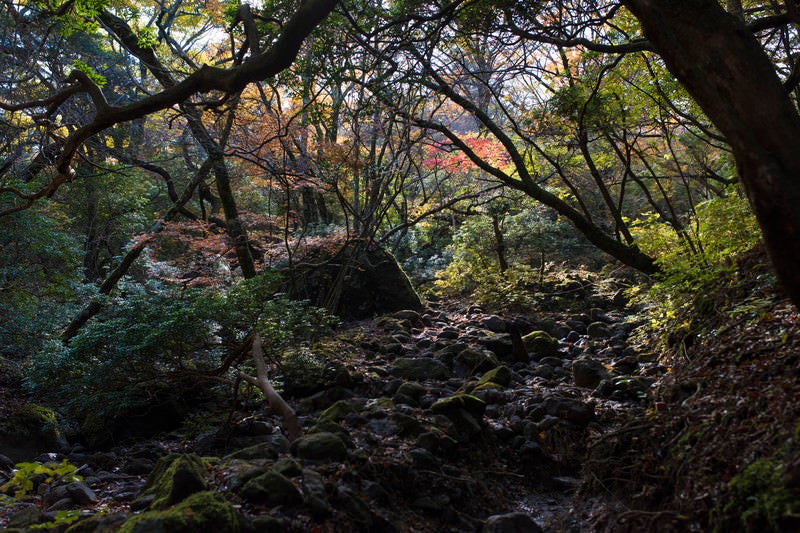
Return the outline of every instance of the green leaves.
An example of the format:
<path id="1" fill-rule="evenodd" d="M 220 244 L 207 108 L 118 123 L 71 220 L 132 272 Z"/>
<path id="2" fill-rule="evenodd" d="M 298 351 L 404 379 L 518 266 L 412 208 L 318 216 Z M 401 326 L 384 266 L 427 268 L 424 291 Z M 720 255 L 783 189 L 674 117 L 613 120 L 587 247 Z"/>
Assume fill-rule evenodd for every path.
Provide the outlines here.
<path id="1" fill-rule="evenodd" d="M 94 83 L 101 87 L 103 87 L 107 82 L 106 77 L 98 73 L 90 66 L 84 62 L 78 59 L 74 59 L 72 63 L 73 67 L 78 70 L 85 73 Z"/>

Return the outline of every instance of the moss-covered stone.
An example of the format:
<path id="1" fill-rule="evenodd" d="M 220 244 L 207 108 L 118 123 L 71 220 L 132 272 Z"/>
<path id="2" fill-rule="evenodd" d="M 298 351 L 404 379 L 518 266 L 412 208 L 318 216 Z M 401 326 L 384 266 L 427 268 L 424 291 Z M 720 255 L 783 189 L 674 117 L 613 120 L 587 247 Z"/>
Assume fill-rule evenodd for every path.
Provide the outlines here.
<path id="1" fill-rule="evenodd" d="M 558 341 L 545 331 L 537 330 L 525 335 L 522 339 L 527 351 L 538 358 L 544 357 L 555 356 L 558 354 Z"/>
<path id="2" fill-rule="evenodd" d="M 453 360 L 456 375 L 467 376 L 472 376 L 490 369 L 496 367 L 499 363 L 497 356 L 489 350 L 480 349 L 472 347 L 468 347 L 457 354 Z"/>
<path id="3" fill-rule="evenodd" d="M 483 385 L 490 383 L 494 383 L 502 387 L 508 387 L 511 381 L 511 371 L 507 366 L 501 365 L 503 366 L 498 366 L 482 375 L 479 380 L 478 387 L 479 388 Z"/>
<path id="4" fill-rule="evenodd" d="M 339 461 L 345 459 L 347 455 L 347 450 L 345 442 L 336 434 L 324 432 L 305 435 L 298 439 L 294 444 L 294 448 L 297 456 L 302 459 L 317 460 L 328 460 Z"/>
<path id="5" fill-rule="evenodd" d="M 345 400 L 339 400 L 322 412 L 318 417 L 318 421 L 330 421 L 337 422 L 342 420 L 349 414 L 355 410 L 351 403 Z"/>
<path id="6" fill-rule="evenodd" d="M 142 495 L 153 495 L 154 499 L 150 507 L 154 510 L 165 509 L 184 500 L 191 495 L 206 490 L 207 486 L 204 477 L 205 467 L 201 458 L 195 454 L 173 454 L 160 459 L 146 481 Z"/>
<path id="7" fill-rule="evenodd" d="M 175 506 L 166 510 L 158 511 L 150 511 L 131 518 L 124 523 L 120 529 L 120 533 L 153 533 L 157 532 L 182 533 L 193 533 L 201 531 L 211 531 L 219 533 L 236 533 L 240 531 L 240 523 L 238 515 L 231 505 L 221 495 L 208 491 L 193 494 Z"/>
<path id="8" fill-rule="evenodd" d="M 115 533 L 120 530 L 121 526 L 128 518 L 128 515 L 119 513 L 121 514 L 98 514 L 77 522 L 66 529 L 66 533 Z"/>
<path id="9" fill-rule="evenodd" d="M 279 473 L 274 471 L 269 471 L 247 482 L 241 490 L 240 495 L 246 500 L 255 503 L 260 503 L 273 506 L 276 505 L 298 505 L 302 503 L 303 499 L 299 489 L 294 484 L 291 480 Z"/>
<path id="10" fill-rule="evenodd" d="M 438 400 L 430 407 L 434 413 L 447 415 L 449 413 L 459 409 L 463 409 L 475 417 L 480 418 L 483 416 L 486 407 L 486 403 L 473 395 L 465 394 L 458 394 Z"/>
<path id="11" fill-rule="evenodd" d="M 273 466 L 272 470 L 282 475 L 289 477 L 297 476 L 302 473 L 302 465 L 296 461 L 290 458 L 285 458 L 276 462 Z"/>
<path id="12" fill-rule="evenodd" d="M 436 359 L 425 357 L 417 358 L 397 358 L 393 367 L 390 372 L 394 376 L 411 380 L 440 379 L 445 379 L 450 377 L 450 372 L 446 366 L 440 361 Z"/>

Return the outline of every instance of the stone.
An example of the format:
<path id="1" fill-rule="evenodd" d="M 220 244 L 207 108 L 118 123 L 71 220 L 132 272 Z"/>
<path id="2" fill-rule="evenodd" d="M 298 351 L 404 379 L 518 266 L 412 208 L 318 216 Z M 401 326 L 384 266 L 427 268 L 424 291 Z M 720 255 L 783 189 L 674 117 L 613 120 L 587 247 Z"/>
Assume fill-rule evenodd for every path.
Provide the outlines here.
<path id="1" fill-rule="evenodd" d="M 72 500 L 79 505 L 90 505 L 98 501 L 98 497 L 90 487 L 85 482 L 74 482 L 66 485 L 66 490 Z"/>
<path id="2" fill-rule="evenodd" d="M 486 406 L 485 402 L 474 396 L 467 394 L 458 394 L 441 399 L 431 406 L 431 411 L 438 414 L 447 414 L 458 409 L 462 409 L 479 418 L 483 416 Z"/>
<path id="3" fill-rule="evenodd" d="M 338 422 L 344 419 L 349 414 L 355 411 L 354 407 L 347 400 L 339 400 L 322 412 L 318 417 L 318 421 L 329 421 Z"/>
<path id="4" fill-rule="evenodd" d="M 424 357 L 418 358 L 397 358 L 390 374 L 394 376 L 412 380 L 441 379 L 446 379 L 450 377 L 450 372 L 444 363 L 436 359 Z"/>
<path id="5" fill-rule="evenodd" d="M 302 494 L 292 481 L 285 476 L 275 471 L 269 471 L 248 481 L 242 488 L 240 492 L 241 497 L 246 500 L 253 503 L 262 503 L 270 506 L 283 505 L 300 505 L 303 501 Z"/>
<path id="6" fill-rule="evenodd" d="M 608 378 L 608 373 L 604 365 L 598 360 L 583 357 L 573 361 L 572 366 L 573 379 L 576 385 L 580 387 L 594 388 L 598 386 L 601 381 Z"/>
<path id="7" fill-rule="evenodd" d="M 309 434 L 299 438 L 293 445 L 296 456 L 302 459 L 317 460 L 327 460 L 340 461 L 346 458 L 347 454 L 347 450 L 345 442 L 336 434 L 325 432 Z"/>
<path id="8" fill-rule="evenodd" d="M 405 382 L 400 384 L 396 391 L 397 394 L 401 394 L 408 397 L 418 401 L 419 399 L 425 391 L 425 389 L 422 385 L 417 382 L 413 381 Z"/>
<path id="9" fill-rule="evenodd" d="M 329 515 L 332 509 L 328 501 L 328 497 L 324 479 L 321 474 L 311 469 L 305 468 L 302 472 L 302 489 L 311 510 L 313 516 L 320 518 Z"/>
<path id="10" fill-rule="evenodd" d="M 171 454 L 160 459 L 146 481 L 142 495 L 152 495 L 154 498 L 150 507 L 155 510 L 164 509 L 182 501 L 190 495 L 206 490 L 207 486 L 204 478 L 205 468 L 201 458 L 194 454 Z"/>
<path id="11" fill-rule="evenodd" d="M 9 517 L 7 525 L 9 529 L 16 528 L 26 529 L 41 522 L 43 515 L 41 511 L 35 505 L 26 505 L 20 509 L 13 512 Z"/>
<path id="12" fill-rule="evenodd" d="M 594 419 L 594 405 L 590 403 L 585 403 L 576 399 L 551 396 L 544 400 L 543 407 L 547 414 L 569 422 L 581 427 L 585 427 Z"/>
<path id="13" fill-rule="evenodd" d="M 491 516 L 487 519 L 481 533 L 543 533 L 543 529 L 536 523 L 530 515 L 520 512 L 509 513 Z"/>
<path id="14" fill-rule="evenodd" d="M 115 533 L 120 530 L 123 523 L 128 519 L 128 515 L 124 513 L 119 513 L 109 514 L 101 513 L 78 521 L 67 528 L 66 533 Z"/>
<path id="15" fill-rule="evenodd" d="M 482 338 L 477 341 L 499 357 L 504 359 L 512 356 L 514 347 L 512 337 L 509 333 L 492 333 Z"/>
<path id="16" fill-rule="evenodd" d="M 603 322 L 597 321 L 591 323 L 587 328 L 587 332 L 590 338 L 607 338 L 612 336 L 612 332 L 608 325 Z"/>
<path id="17" fill-rule="evenodd" d="M 523 342 L 528 353 L 537 359 L 550 356 L 557 356 L 559 346 L 558 341 L 548 333 L 542 330 L 536 330 L 522 337 Z"/>
<path id="18" fill-rule="evenodd" d="M 509 387 L 511 380 L 511 371 L 506 365 L 496 366 L 495 368 L 484 373 L 479 380 L 479 386 L 489 383 L 494 383 L 503 387 Z"/>
<path id="19" fill-rule="evenodd" d="M 481 327 L 493 332 L 497 333 L 501 333 L 506 331 L 506 322 L 500 317 L 496 315 L 489 315 L 481 318 L 478 322 Z"/>
<path id="20" fill-rule="evenodd" d="M 261 442 L 239 450 L 228 455 L 226 459 L 240 459 L 244 460 L 257 459 L 276 459 L 281 453 L 285 453 L 289 448 L 289 441 L 282 433 L 276 433 L 266 437 L 260 438 Z"/>
<path id="21" fill-rule="evenodd" d="M 208 491 L 204 491 L 193 494 L 170 509 L 159 511 L 149 511 L 130 518 L 119 528 L 120 533 L 183 532 L 188 533 L 198 531 L 215 531 L 229 533 L 238 533 L 241 529 L 239 518 L 237 513 L 229 503 L 219 494 Z"/>
<path id="22" fill-rule="evenodd" d="M 364 500 L 348 487 L 341 485 L 337 487 L 336 496 L 336 502 L 351 518 L 365 529 L 370 530 L 373 523 L 373 514 L 371 510 Z"/>
<path id="23" fill-rule="evenodd" d="M 484 372 L 498 366 L 499 361 L 493 352 L 470 347 L 465 349 L 457 354 L 453 360 L 454 374 L 461 377 L 469 377 L 481 372 Z"/>
<path id="24" fill-rule="evenodd" d="M 294 266 L 291 278 L 295 281 L 289 288 L 290 296 L 295 299 L 307 300 L 320 307 L 326 307 L 326 302 L 334 290 L 339 295 L 332 310 L 337 315 L 345 319 L 360 319 L 388 313 L 409 310 L 423 310 L 423 304 L 408 278 L 392 254 L 373 241 L 352 239 L 333 255 L 325 247 L 309 248 L 299 262 L 306 266 Z"/>

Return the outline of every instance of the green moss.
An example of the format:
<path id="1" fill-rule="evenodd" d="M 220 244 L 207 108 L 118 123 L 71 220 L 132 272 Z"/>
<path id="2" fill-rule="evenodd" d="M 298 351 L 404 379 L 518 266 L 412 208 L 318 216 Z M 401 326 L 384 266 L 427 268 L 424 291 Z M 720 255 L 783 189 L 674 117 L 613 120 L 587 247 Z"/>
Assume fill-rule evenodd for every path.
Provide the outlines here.
<path id="1" fill-rule="evenodd" d="M 558 353 L 558 341 L 546 332 L 541 330 L 537 330 L 525 335 L 522 340 L 528 352 L 537 356 L 541 357 L 556 356 Z"/>
<path id="2" fill-rule="evenodd" d="M 240 525 L 238 515 L 229 503 L 223 499 L 221 495 L 208 491 L 193 494 L 180 503 L 169 509 L 161 511 L 151 511 L 133 517 L 124 523 L 120 529 L 120 533 L 148 533 L 159 532 L 182 533 L 193 533 L 199 531 L 215 531 L 229 533 L 235 533 L 240 531 Z"/>
<path id="3" fill-rule="evenodd" d="M 476 390 L 481 388 L 482 385 L 489 383 L 493 383 L 498 385 L 502 388 L 507 387 L 511 381 L 511 373 L 508 367 L 503 365 L 504 366 L 499 366 L 485 373 L 480 379 Z"/>
<path id="4" fill-rule="evenodd" d="M 262 503 L 269 505 L 298 505 L 302 503 L 303 499 L 302 495 L 297 487 L 286 476 L 274 471 L 269 471 L 247 482 L 242 489 L 241 494 L 242 498 L 251 502 Z"/>
<path id="5" fill-rule="evenodd" d="M 205 491 L 207 487 L 204 477 L 205 467 L 201 458 L 194 454 L 173 454 L 161 458 L 154 469 L 148 477 L 143 494 L 153 494 L 155 498 L 151 505 L 151 509 L 165 509 L 183 500 L 194 493 Z"/>
<path id="6" fill-rule="evenodd" d="M 800 499 L 797 494 L 786 487 L 781 479 L 786 466 L 782 462 L 767 458 L 757 460 L 730 481 L 729 486 L 732 493 L 732 499 L 724 505 L 719 522 L 715 527 L 715 531 L 729 530 L 731 527 L 749 532 L 758 531 L 789 531 L 800 510 Z M 731 520 L 736 520 L 739 524 L 732 524 Z"/>
<path id="7" fill-rule="evenodd" d="M 471 415 L 478 418 L 482 417 L 486 407 L 486 403 L 482 400 L 474 396 L 467 394 L 458 394 L 438 400 L 431 406 L 431 410 L 435 413 L 440 414 L 447 414 L 462 409 Z"/>
<path id="8" fill-rule="evenodd" d="M 353 406 L 348 402 L 344 400 L 340 400 L 335 403 L 326 409 L 319 415 L 318 420 L 319 422 L 326 421 L 330 421 L 337 422 L 343 420 L 346 416 L 354 411 Z"/>

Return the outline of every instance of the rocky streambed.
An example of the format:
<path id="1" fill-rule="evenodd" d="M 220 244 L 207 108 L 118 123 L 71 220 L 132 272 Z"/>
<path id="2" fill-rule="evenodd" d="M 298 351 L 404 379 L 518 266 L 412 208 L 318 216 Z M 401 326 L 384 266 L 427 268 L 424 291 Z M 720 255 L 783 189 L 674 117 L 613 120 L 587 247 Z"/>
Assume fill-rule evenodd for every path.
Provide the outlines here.
<path id="1" fill-rule="evenodd" d="M 475 308 L 454 314 L 443 310 L 405 311 L 346 325 L 326 345 L 324 356 L 285 372 L 284 392 L 303 419 L 304 435 L 291 444 L 281 431 L 277 417 L 245 397 L 234 411 L 218 405 L 219 424 L 210 427 L 185 423 L 179 431 L 97 452 L 75 444 L 67 451 L 28 458 L 52 470 L 65 463 L 77 467 L 76 476 L 31 472 L 23 494 L 12 481 L 14 461 L 0 456 L 0 482 L 8 495 L 0 505 L 0 526 L 10 530 L 48 529 L 75 532 L 128 531 L 539 531 L 590 531 L 591 506 L 585 493 L 579 506 L 572 500 L 581 487 L 587 449 L 613 429 L 618 413 L 643 412 L 649 388 L 665 369 L 631 349 L 628 340 L 634 326 L 622 312 L 604 309 L 545 317 L 488 315 Z M 193 420 L 210 418 L 201 411 Z"/>

